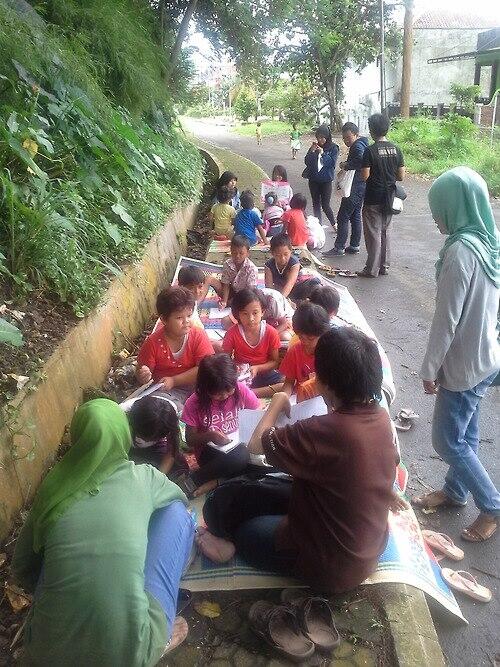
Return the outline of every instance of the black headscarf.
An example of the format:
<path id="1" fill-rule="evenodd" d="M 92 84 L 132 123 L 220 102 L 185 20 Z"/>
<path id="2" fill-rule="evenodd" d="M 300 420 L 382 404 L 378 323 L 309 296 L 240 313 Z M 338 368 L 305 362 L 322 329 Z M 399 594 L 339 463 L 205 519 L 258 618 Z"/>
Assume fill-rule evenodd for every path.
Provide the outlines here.
<path id="1" fill-rule="evenodd" d="M 317 129 L 315 133 L 317 139 L 320 136 L 325 138 L 326 142 L 322 148 L 325 150 L 330 150 L 333 144 L 331 132 L 330 127 L 326 124 L 321 124 Z"/>

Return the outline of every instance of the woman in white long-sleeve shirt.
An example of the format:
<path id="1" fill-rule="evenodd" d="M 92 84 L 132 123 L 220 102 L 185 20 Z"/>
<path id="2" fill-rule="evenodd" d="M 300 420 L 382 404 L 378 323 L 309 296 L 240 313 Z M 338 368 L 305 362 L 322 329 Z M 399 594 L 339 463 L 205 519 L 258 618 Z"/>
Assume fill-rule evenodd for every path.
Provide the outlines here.
<path id="1" fill-rule="evenodd" d="M 449 505 L 464 506 L 469 492 L 481 513 L 472 525 L 462 531 L 463 539 L 476 542 L 487 540 L 494 534 L 500 521 L 500 495 L 478 457 L 479 439 L 479 411 L 481 399 L 498 374 L 500 363 L 498 325 L 500 273 L 499 266 L 499 234 L 495 224 L 485 181 L 474 171 L 465 167 L 458 167 L 447 172 L 438 178 L 429 191 L 429 202 L 433 217 L 441 233 L 448 236 L 436 265 L 437 281 L 436 307 L 421 375 L 425 392 L 437 395 L 433 418 L 432 435 L 433 447 L 449 466 L 443 488 L 414 499 L 415 504 L 431 508 Z"/>

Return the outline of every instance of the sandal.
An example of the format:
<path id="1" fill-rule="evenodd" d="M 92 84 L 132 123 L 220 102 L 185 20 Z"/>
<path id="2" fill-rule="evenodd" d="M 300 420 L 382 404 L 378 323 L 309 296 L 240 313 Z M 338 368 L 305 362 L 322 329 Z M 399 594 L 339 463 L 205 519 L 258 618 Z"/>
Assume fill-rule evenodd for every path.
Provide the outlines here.
<path id="1" fill-rule="evenodd" d="M 496 517 L 489 518 L 490 515 L 480 514 L 476 520 L 468 527 L 463 530 L 461 534 L 461 538 L 469 542 L 483 542 L 491 538 L 497 530 L 499 521 Z"/>
<path id="2" fill-rule="evenodd" d="M 492 594 L 490 590 L 478 583 L 476 579 L 469 573 L 465 571 L 455 571 L 448 568 L 442 568 L 441 573 L 443 578 L 451 588 L 464 594 L 478 601 L 485 602 L 489 602 L 492 598 Z"/>
<path id="3" fill-rule="evenodd" d="M 445 534 L 436 532 L 431 530 L 422 530 L 422 535 L 425 542 L 432 548 L 443 554 L 447 557 L 455 561 L 461 561 L 464 557 L 464 552 L 454 544 L 450 537 Z"/>
<path id="4" fill-rule="evenodd" d="M 249 613 L 249 620 L 250 626 L 254 632 L 265 640 L 268 644 L 282 655 L 295 662 L 300 662 L 312 656 L 315 650 L 315 644 L 301 632 L 296 616 L 290 608 L 280 605 L 274 605 L 266 601 L 257 601 L 251 607 Z"/>
<path id="5" fill-rule="evenodd" d="M 436 490 L 422 496 L 414 497 L 411 502 L 418 507 L 428 509 L 436 509 L 440 507 L 462 507 L 466 505 L 466 502 L 462 503 L 454 500 L 445 494 L 443 490 Z"/>
<path id="6" fill-rule="evenodd" d="M 413 420 L 418 419 L 419 415 L 412 410 L 408 408 L 402 408 L 394 419 L 394 424 L 396 429 L 402 431 L 408 431 L 413 425 Z"/>
<path id="7" fill-rule="evenodd" d="M 336 627 L 332 611 L 328 601 L 326 599 L 318 597 L 301 597 L 299 591 L 291 589 L 285 589 L 282 593 L 281 597 L 282 601 L 286 602 L 294 608 L 300 627 L 303 632 L 315 645 L 318 650 L 324 652 L 331 652 L 340 642 L 340 636 Z M 298 593 L 299 597 L 295 597 Z"/>

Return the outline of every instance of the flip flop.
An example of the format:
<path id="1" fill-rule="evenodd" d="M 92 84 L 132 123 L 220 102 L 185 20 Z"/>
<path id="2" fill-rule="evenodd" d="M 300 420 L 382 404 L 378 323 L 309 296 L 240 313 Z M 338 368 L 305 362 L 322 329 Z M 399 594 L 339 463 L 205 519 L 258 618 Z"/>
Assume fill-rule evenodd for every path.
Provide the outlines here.
<path id="1" fill-rule="evenodd" d="M 476 579 L 468 571 L 455 571 L 448 568 L 442 568 L 441 573 L 443 578 L 451 588 L 468 596 L 478 601 L 485 602 L 489 602 L 492 598 L 492 594 L 490 590 L 478 583 Z"/>
<path id="2" fill-rule="evenodd" d="M 331 652 L 340 642 L 340 636 L 336 627 L 332 611 L 328 601 L 326 599 L 318 597 L 308 597 L 300 596 L 297 590 L 289 589 L 285 589 L 282 593 L 281 597 L 282 601 L 287 602 L 294 608 L 301 629 L 306 636 L 312 640 L 318 650 L 324 652 Z M 294 597 L 298 593 L 300 597 Z"/>
<path id="3" fill-rule="evenodd" d="M 489 521 L 487 523 L 491 524 L 486 531 L 481 531 L 475 526 L 481 519 L 481 514 L 472 525 L 464 529 L 461 534 L 461 538 L 466 541 L 478 543 L 479 542 L 483 542 L 489 539 L 494 535 L 498 528 L 499 520 Z"/>
<path id="4" fill-rule="evenodd" d="M 460 503 L 452 499 L 445 494 L 440 490 L 436 491 L 431 491 L 430 493 L 420 496 L 415 497 L 411 499 L 412 504 L 418 507 L 428 509 L 436 509 L 442 507 L 464 507 L 466 504 L 466 502 Z M 432 502 L 431 497 L 436 494 L 442 494 L 443 498 L 442 498 L 441 502 Z"/>
<path id="5" fill-rule="evenodd" d="M 273 648 L 282 655 L 295 662 L 300 662 L 312 656 L 315 650 L 315 644 L 302 633 L 295 615 L 290 608 L 280 605 L 274 605 L 266 601 L 257 601 L 251 607 L 249 613 L 249 620 L 250 626 L 255 633 L 262 638 Z"/>
<path id="6" fill-rule="evenodd" d="M 443 554 L 447 557 L 455 561 L 461 561 L 464 557 L 464 552 L 454 544 L 450 537 L 445 534 L 430 530 L 422 530 L 422 535 L 424 540 L 431 548 L 436 550 Z"/>
<path id="7" fill-rule="evenodd" d="M 413 420 L 418 419 L 419 415 L 412 410 L 408 408 L 402 408 L 398 413 L 394 420 L 394 422 L 396 429 L 402 431 L 406 431 L 410 430 L 413 425 Z"/>

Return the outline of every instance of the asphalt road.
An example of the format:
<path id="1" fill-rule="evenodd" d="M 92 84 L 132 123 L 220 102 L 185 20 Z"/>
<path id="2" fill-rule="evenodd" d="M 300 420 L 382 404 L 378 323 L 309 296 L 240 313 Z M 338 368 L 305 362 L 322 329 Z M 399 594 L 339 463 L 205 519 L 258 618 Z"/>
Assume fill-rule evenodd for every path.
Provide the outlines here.
<path id="1" fill-rule="evenodd" d="M 412 496 L 441 487 L 446 468 L 431 447 L 430 428 L 434 399 L 424 394 L 418 375 L 424 353 L 434 305 L 434 264 L 443 240 L 432 220 L 427 203 L 427 194 L 430 182 L 410 176 L 404 184 L 408 193 L 404 214 L 393 220 L 393 254 L 390 275 L 371 280 L 342 278 L 337 279 L 347 285 L 389 355 L 397 389 L 396 399 L 390 411 L 394 416 L 401 407 L 410 407 L 421 416 L 414 428 L 400 437 L 403 457 L 410 474 L 408 494 Z M 428 515 L 418 514 L 423 526 L 447 533 L 465 550 L 466 556 L 458 569 L 468 570 L 493 591 L 493 601 L 488 604 L 475 603 L 467 598 L 458 598 L 461 608 L 470 625 L 466 628 L 437 613 L 434 617 L 442 648 L 449 664 L 456 667 L 492 666 L 495 654 L 500 653 L 500 575 L 499 558 L 500 532 L 488 542 L 481 544 L 464 543 L 459 537 L 461 529 L 472 522 L 478 513 L 472 499 L 462 511 L 447 510 Z M 305 145 L 297 160 L 292 161 L 286 138 L 264 138 L 262 146 L 258 147 L 254 139 L 240 137 L 220 126 L 206 122 L 190 122 L 190 130 L 207 141 L 240 154 L 256 163 L 269 174 L 276 163 L 285 165 L 294 192 L 301 191 L 309 197 L 307 182 L 301 178 Z M 481 425 L 481 458 L 498 489 L 500 483 L 498 446 L 500 431 L 500 392 L 498 388 L 489 391 L 482 404 Z M 360 255 L 336 258 L 331 264 L 354 270 L 363 268 L 365 255 L 363 250 Z M 326 249 L 333 245 L 334 234 L 328 229 Z M 493 203 L 497 221 L 500 220 L 500 201 Z M 473 569 L 474 565 L 492 576 Z"/>

